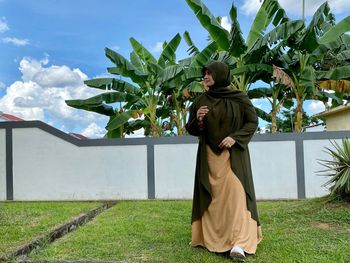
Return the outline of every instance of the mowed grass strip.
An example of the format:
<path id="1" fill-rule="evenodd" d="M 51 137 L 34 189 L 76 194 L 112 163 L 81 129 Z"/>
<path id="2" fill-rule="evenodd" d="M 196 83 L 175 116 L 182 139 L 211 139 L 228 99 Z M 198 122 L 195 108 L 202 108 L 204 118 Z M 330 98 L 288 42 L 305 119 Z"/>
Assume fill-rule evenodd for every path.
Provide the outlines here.
<path id="1" fill-rule="evenodd" d="M 31 241 L 32 240 L 41 235 L 47 233 L 55 227 L 68 222 L 72 219 L 101 205 L 103 203 L 95 202 L 0 202 L 0 257 Z"/>
<path id="2" fill-rule="evenodd" d="M 33 260 L 83 260 L 137 262 L 206 262 L 210 263 L 219 262 L 231 262 L 225 256 L 209 253 L 204 249 L 189 247 L 191 235 L 190 217 L 191 213 L 191 201 L 124 201 L 103 213 L 86 225 L 58 240 L 36 254 L 31 254 L 29 258 Z M 247 257 L 246 262 L 349 262 L 350 256 L 350 204 L 340 203 L 326 203 L 322 198 L 313 200 L 293 201 L 267 201 L 258 203 L 261 219 L 264 239 L 258 248 L 256 255 Z"/>

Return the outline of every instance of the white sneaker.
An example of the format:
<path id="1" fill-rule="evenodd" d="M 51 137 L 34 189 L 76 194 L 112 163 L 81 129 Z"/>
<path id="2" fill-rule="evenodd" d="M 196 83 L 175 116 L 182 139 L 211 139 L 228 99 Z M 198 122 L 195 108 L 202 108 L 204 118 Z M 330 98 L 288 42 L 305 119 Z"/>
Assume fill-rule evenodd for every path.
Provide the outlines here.
<path id="1" fill-rule="evenodd" d="M 237 246 L 235 246 L 231 249 L 230 253 L 230 257 L 235 260 L 238 261 L 243 262 L 245 259 L 245 255 L 244 251 L 241 247 Z"/>

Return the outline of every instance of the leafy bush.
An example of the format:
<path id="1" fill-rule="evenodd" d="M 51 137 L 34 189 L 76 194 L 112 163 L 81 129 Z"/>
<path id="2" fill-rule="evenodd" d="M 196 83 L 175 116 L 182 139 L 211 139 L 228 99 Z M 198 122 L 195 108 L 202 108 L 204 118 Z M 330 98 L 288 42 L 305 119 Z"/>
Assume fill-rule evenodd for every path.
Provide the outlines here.
<path id="1" fill-rule="evenodd" d="M 343 200 L 350 201 L 350 139 L 342 139 L 342 145 L 339 145 L 336 141 L 331 142 L 334 148 L 335 149 L 326 148 L 326 152 L 332 157 L 332 160 L 320 160 L 320 163 L 328 169 L 321 171 L 319 171 L 319 175 L 325 176 L 329 176 L 330 180 L 325 183 L 324 186 L 328 187 L 331 191 L 330 195 L 335 198 L 339 198 Z"/>

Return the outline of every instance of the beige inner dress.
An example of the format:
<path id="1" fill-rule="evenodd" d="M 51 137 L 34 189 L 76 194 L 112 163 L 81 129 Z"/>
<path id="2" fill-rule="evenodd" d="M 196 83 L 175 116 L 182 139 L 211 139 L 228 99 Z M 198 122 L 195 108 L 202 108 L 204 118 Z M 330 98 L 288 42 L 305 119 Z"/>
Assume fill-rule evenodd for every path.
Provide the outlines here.
<path id="1" fill-rule="evenodd" d="M 257 226 L 257 222 L 251 218 L 251 213 L 248 211 L 246 203 L 246 195 L 243 186 L 237 177 L 233 172 L 231 168 L 229 151 L 225 150 L 219 155 L 215 154 L 208 145 L 206 146 L 209 171 L 209 180 L 211 185 L 212 197 L 212 201 L 208 208 L 204 213 L 201 219 L 197 220 L 192 223 L 192 237 L 191 246 L 202 246 L 213 252 L 225 252 L 229 250 L 234 246 L 240 246 L 247 254 L 254 254 L 258 244 L 262 239 L 261 226 Z"/>

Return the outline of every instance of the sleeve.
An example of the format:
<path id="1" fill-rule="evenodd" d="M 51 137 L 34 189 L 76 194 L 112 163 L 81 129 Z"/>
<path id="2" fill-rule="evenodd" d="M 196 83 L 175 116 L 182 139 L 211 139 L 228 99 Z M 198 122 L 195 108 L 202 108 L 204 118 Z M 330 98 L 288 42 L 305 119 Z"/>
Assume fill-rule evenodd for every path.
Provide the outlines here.
<path id="1" fill-rule="evenodd" d="M 193 135 L 194 136 L 199 136 L 201 135 L 203 130 L 203 126 L 201 125 L 200 124 L 197 119 L 197 108 L 195 105 L 195 103 L 192 103 L 189 109 L 189 118 L 187 123 L 185 127 L 189 134 Z"/>
<path id="2" fill-rule="evenodd" d="M 251 100 L 247 99 L 244 104 L 241 105 L 243 112 L 243 124 L 241 128 L 234 132 L 229 135 L 231 137 L 236 141 L 235 146 L 244 150 L 250 141 L 256 130 L 258 126 L 258 118 L 254 107 L 250 101 Z"/>

